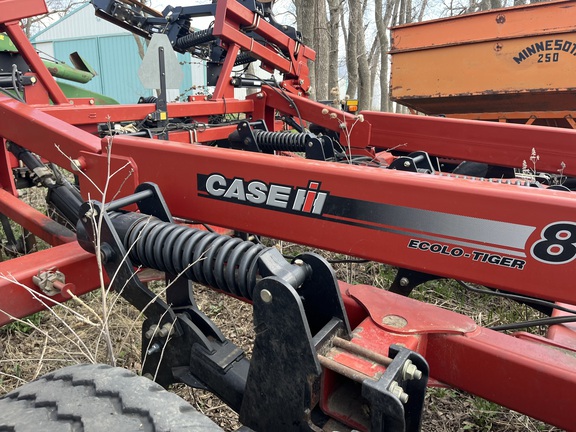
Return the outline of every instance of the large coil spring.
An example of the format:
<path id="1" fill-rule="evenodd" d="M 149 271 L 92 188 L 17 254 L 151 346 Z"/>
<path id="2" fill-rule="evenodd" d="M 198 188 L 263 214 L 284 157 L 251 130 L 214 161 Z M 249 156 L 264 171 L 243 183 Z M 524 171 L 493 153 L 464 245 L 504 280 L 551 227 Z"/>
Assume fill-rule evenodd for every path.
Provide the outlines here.
<path id="1" fill-rule="evenodd" d="M 182 37 L 178 38 L 174 46 L 176 49 L 185 50 L 194 46 L 197 46 L 214 40 L 216 36 L 213 36 L 213 28 L 208 28 L 208 29 L 197 31 L 189 34 Z"/>
<path id="2" fill-rule="evenodd" d="M 156 103 L 158 99 L 156 96 L 143 96 L 139 98 L 138 103 L 139 104 L 145 104 L 152 103 Z"/>
<path id="3" fill-rule="evenodd" d="M 246 241 L 240 239 L 148 218 L 141 218 L 124 238 L 124 245 L 129 252 L 130 259 L 137 264 L 176 275 L 182 274 L 185 278 L 249 300 L 253 298 L 252 294 L 257 281 L 258 272 L 257 261 L 260 254 L 265 248 L 261 245 Z"/>
<path id="4" fill-rule="evenodd" d="M 300 152 L 304 152 L 306 148 L 306 143 L 308 138 L 308 134 L 302 134 L 287 132 L 275 132 L 263 131 L 255 128 L 253 131 L 258 147 L 264 151 L 281 151 Z"/>
<path id="5" fill-rule="evenodd" d="M 234 65 L 237 66 L 248 64 L 257 60 L 248 52 L 241 52 L 236 58 Z"/>

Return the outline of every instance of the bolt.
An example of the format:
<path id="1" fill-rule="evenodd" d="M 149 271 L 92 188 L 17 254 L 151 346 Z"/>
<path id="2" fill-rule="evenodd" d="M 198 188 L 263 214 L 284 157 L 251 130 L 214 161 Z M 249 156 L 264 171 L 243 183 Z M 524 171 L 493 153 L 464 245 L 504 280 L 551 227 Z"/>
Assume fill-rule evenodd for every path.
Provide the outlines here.
<path id="1" fill-rule="evenodd" d="M 173 328 L 171 323 L 165 323 L 157 334 L 161 337 L 165 337 L 171 334 Z"/>
<path id="2" fill-rule="evenodd" d="M 392 381 L 388 389 L 391 393 L 395 396 L 403 403 L 407 403 L 408 401 L 408 394 L 404 392 L 403 388 L 399 385 L 397 381 Z"/>
<path id="3" fill-rule="evenodd" d="M 269 290 L 263 289 L 260 293 L 261 298 L 265 303 L 269 303 L 272 302 L 272 294 Z"/>
<path id="4" fill-rule="evenodd" d="M 74 171 L 80 171 L 82 168 L 81 161 L 78 159 L 73 159 L 71 162 L 71 169 Z"/>
<path id="5" fill-rule="evenodd" d="M 300 85 L 303 85 L 304 84 L 304 80 L 300 79 L 299 82 Z"/>
<path id="6" fill-rule="evenodd" d="M 110 260 L 114 258 L 114 254 L 115 255 L 113 250 L 107 243 L 101 245 L 100 251 L 100 255 L 102 263 L 106 263 Z"/>
<path id="7" fill-rule="evenodd" d="M 295 259 L 293 263 L 294 265 L 298 266 L 302 266 L 304 265 L 304 261 L 301 259 Z"/>
<path id="8" fill-rule="evenodd" d="M 145 336 L 147 339 L 151 339 L 154 335 L 158 326 L 154 324 L 155 325 L 151 325 L 145 334 Z"/>
<path id="9" fill-rule="evenodd" d="M 405 380 L 411 380 L 415 379 L 418 380 L 422 378 L 422 372 L 413 364 L 411 360 L 406 360 L 406 361 L 403 366 L 402 372 L 404 381 Z"/>
<path id="10" fill-rule="evenodd" d="M 264 98 L 264 94 L 260 92 L 261 93 L 257 93 L 256 96 L 258 99 L 262 99 Z"/>
<path id="11" fill-rule="evenodd" d="M 85 212 L 84 217 L 89 218 L 97 217 L 98 213 L 97 214 L 97 210 L 93 209 L 89 209 Z"/>
<path id="12" fill-rule="evenodd" d="M 158 352 L 162 349 L 162 347 L 159 343 L 155 342 L 147 351 L 147 355 L 151 355 Z"/>
<path id="13" fill-rule="evenodd" d="M 408 278 L 404 277 L 402 277 L 399 282 L 400 286 L 404 287 L 408 286 L 410 282 Z"/>
<path id="14" fill-rule="evenodd" d="M 411 165 L 409 161 L 405 161 L 403 164 L 404 167 L 409 167 Z"/>
<path id="15" fill-rule="evenodd" d="M 309 142 L 308 145 L 309 147 L 313 147 L 313 142 Z"/>
<path id="16" fill-rule="evenodd" d="M 90 105 L 94 105 L 95 103 L 94 99 L 90 99 L 89 102 Z"/>

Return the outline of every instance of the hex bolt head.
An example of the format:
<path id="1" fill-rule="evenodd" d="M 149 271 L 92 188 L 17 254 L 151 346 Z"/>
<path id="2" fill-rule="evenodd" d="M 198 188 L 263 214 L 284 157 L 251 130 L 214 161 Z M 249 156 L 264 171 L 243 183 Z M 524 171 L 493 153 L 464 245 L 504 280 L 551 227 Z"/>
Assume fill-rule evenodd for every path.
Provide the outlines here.
<path id="1" fill-rule="evenodd" d="M 173 327 L 171 323 L 168 323 L 164 324 L 158 333 L 159 336 L 162 337 L 166 337 L 170 335 L 172 333 Z"/>
<path id="2" fill-rule="evenodd" d="M 264 289 L 260 292 L 260 296 L 262 300 L 266 303 L 268 303 L 272 302 L 273 297 L 271 292 L 268 290 Z"/>
<path id="3" fill-rule="evenodd" d="M 404 381 L 405 380 L 414 380 L 414 379 L 418 380 L 422 378 L 422 372 L 413 364 L 411 360 L 406 360 L 406 362 L 404 363 L 402 372 Z"/>
<path id="4" fill-rule="evenodd" d="M 151 339 L 154 335 L 158 326 L 154 324 L 155 325 L 151 325 L 147 331 L 146 330 L 145 336 L 147 339 Z"/>
<path id="5" fill-rule="evenodd" d="M 408 167 L 410 166 L 410 162 L 409 161 L 405 161 L 403 164 L 404 167 Z"/>
<path id="6" fill-rule="evenodd" d="M 402 277 L 399 282 L 400 286 L 404 287 L 408 286 L 410 282 L 408 278 L 404 277 Z"/>
<path id="7" fill-rule="evenodd" d="M 298 266 L 302 266 L 304 265 L 304 261 L 301 259 L 295 259 L 293 263 L 294 265 Z"/>
<path id="8" fill-rule="evenodd" d="M 399 385 L 397 381 L 392 381 L 388 389 L 391 393 L 399 399 L 404 404 L 408 402 L 408 398 L 409 398 L 408 394 L 404 392 L 403 388 Z"/>
<path id="9" fill-rule="evenodd" d="M 260 92 L 261 93 L 257 93 L 256 96 L 259 100 L 260 99 L 264 98 L 264 94 Z"/>

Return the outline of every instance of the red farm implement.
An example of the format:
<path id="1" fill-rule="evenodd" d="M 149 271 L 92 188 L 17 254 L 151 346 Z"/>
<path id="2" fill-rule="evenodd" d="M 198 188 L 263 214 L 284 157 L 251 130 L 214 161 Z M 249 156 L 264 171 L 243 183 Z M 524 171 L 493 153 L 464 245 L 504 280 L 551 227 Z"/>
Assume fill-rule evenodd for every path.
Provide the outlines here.
<path id="1" fill-rule="evenodd" d="M 177 382 L 212 391 L 239 414 L 245 430 L 265 431 L 280 430 L 419 430 L 426 385 L 446 385 L 464 390 L 562 428 L 575 431 L 572 409 L 576 384 L 575 292 L 569 287 L 576 278 L 576 199 L 571 191 L 576 173 L 576 130 L 373 112 L 353 115 L 308 99 L 308 63 L 316 56 L 294 29 L 274 22 L 268 2 L 225 0 L 201 6 L 167 8 L 161 15 L 132 1 L 93 0 L 97 14 L 149 39 L 164 34 L 175 51 L 190 52 L 206 61 L 212 96 L 191 96 L 187 102 L 167 103 L 161 74 L 159 97 L 147 104 L 96 106 L 91 99 L 67 99 L 20 28 L 19 19 L 46 12 L 43 0 L 0 1 L 1 28 L 16 45 L 24 66 L 1 68 L 0 135 L 5 143 L 0 170 L 0 213 L 53 246 L 0 263 L 0 301 L 0 322 L 4 324 L 44 308 L 24 285 L 59 302 L 100 287 L 99 261 L 116 290 L 146 316 L 141 339 L 147 359 L 143 374 L 152 373 L 163 387 Z M 470 318 L 407 297 L 418 284 L 443 277 L 480 285 L 551 315 L 538 321 L 492 329 L 481 327 Z M 290 241 L 395 266 L 399 269 L 390 291 L 337 281 L 329 264 L 319 256 L 308 252 L 288 262 L 274 248 L 190 226 L 191 222 Z M 197 309 L 190 283 L 199 283 L 252 303 L 257 336 L 250 359 Z M 59 216 L 52 219 L 17 199 L 19 188 L 40 184 L 48 189 L 47 201 Z M 173 283 L 160 300 L 134 274 L 138 266 L 159 270 Z M 264 70 L 282 77 L 280 81 L 236 74 L 232 68 L 258 60 Z M 523 332 L 504 334 L 500 330 L 548 325 L 547 338 Z M 214 25 L 205 30 L 191 31 L 190 18 L 214 15 Z M 234 99 L 235 87 L 256 87 L 258 92 L 243 99 Z M 536 151 L 539 173 L 522 166 Z M 78 185 L 63 179 L 57 167 L 74 172 Z M 0 400 L 16 402 L 30 397 L 19 391 Z M 95 371 L 84 372 L 56 372 L 54 376 L 84 376 Z M 158 48 L 159 70 L 170 50 Z"/>

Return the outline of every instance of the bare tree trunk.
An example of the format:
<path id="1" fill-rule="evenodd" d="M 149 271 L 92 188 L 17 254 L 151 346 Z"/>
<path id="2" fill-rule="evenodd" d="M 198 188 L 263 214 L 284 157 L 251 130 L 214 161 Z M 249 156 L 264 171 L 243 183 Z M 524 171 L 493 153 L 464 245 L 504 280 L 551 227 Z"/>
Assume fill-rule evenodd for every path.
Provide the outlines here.
<path id="1" fill-rule="evenodd" d="M 298 22 L 299 27 L 298 28 L 302 34 L 304 44 L 316 50 L 314 39 L 314 33 L 315 21 L 314 12 L 316 8 L 316 4 L 318 0 L 300 0 L 296 2 Z M 309 95 L 311 99 L 316 99 L 316 88 L 315 84 L 316 82 L 315 63 L 310 61 L 309 62 L 309 73 L 310 81 L 312 84 Z"/>
<path id="2" fill-rule="evenodd" d="M 339 98 L 339 35 L 341 7 L 341 0 L 328 0 L 329 14 L 329 19 L 328 26 L 329 30 L 328 34 L 329 38 L 329 47 L 328 72 L 328 87 L 331 99 Z"/>
<path id="3" fill-rule="evenodd" d="M 371 104 L 370 109 L 373 109 L 373 105 L 374 93 L 376 78 L 378 74 L 379 70 L 380 56 L 381 54 L 379 45 L 379 41 L 378 37 L 375 37 L 372 46 L 370 50 L 369 59 L 370 82 L 369 86 L 371 90 Z"/>
<path id="4" fill-rule="evenodd" d="M 348 44 L 348 31 L 346 27 L 346 22 L 344 12 L 344 8 L 341 6 L 345 3 L 341 2 L 340 15 L 340 20 L 342 28 L 343 35 L 344 41 L 344 45 L 347 46 Z"/>
<path id="5" fill-rule="evenodd" d="M 428 0 L 422 0 L 421 7 L 418 16 L 417 21 L 420 22 L 423 20 L 426 9 L 428 4 Z"/>
<path id="6" fill-rule="evenodd" d="M 358 39 L 359 29 L 362 25 L 361 4 L 360 0 L 348 0 L 349 10 L 349 19 L 348 34 L 346 48 L 346 61 L 348 76 L 348 83 L 346 93 L 347 97 L 354 98 L 357 96 L 359 76 L 358 57 Z"/>
<path id="7" fill-rule="evenodd" d="M 303 18 L 302 13 L 302 6 L 303 0 L 293 0 L 294 2 L 295 9 L 296 13 L 296 25 L 298 30 L 302 32 L 303 25 L 303 21 L 302 23 Z"/>
<path id="8" fill-rule="evenodd" d="M 148 46 L 148 40 L 143 40 L 143 38 L 142 37 L 135 34 L 132 34 L 136 43 L 138 51 L 139 56 L 142 60 L 143 59 L 145 55 L 145 50 L 144 45 Z"/>
<path id="9" fill-rule="evenodd" d="M 356 17 L 359 20 L 357 24 L 357 42 L 358 64 L 359 88 L 359 92 L 358 96 L 359 102 L 359 110 L 371 109 L 372 89 L 370 79 L 370 70 L 367 51 L 366 53 L 365 36 L 365 28 L 363 20 L 363 13 Z M 368 0 L 364 0 L 361 11 L 364 11 Z"/>
<path id="10" fill-rule="evenodd" d="M 392 104 L 390 100 L 388 81 L 389 70 L 388 53 L 390 46 L 389 36 L 387 28 L 390 23 L 393 13 L 399 8 L 399 0 L 388 0 L 384 9 L 382 0 L 375 0 L 375 19 L 377 30 L 377 36 L 379 40 L 380 50 L 380 111 L 392 111 Z"/>
<path id="11" fill-rule="evenodd" d="M 315 0 L 315 6 L 314 45 L 317 55 L 315 64 L 316 100 L 327 100 L 329 97 L 329 88 L 330 42 L 328 31 L 328 20 L 327 15 L 326 0 Z"/>

